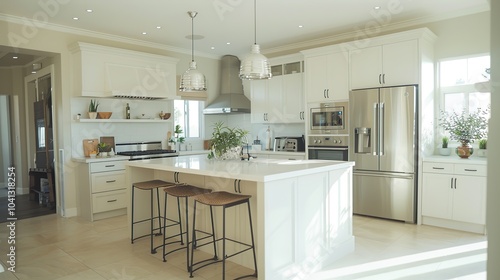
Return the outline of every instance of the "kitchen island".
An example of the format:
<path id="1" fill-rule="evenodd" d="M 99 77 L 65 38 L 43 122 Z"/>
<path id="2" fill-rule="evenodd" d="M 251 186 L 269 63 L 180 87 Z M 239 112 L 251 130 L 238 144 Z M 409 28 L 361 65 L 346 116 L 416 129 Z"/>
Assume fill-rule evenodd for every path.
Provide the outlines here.
<path id="1" fill-rule="evenodd" d="M 126 179 L 128 187 L 134 182 L 156 179 L 181 182 L 212 189 L 216 191 L 221 190 L 252 195 L 251 202 L 252 216 L 256 245 L 259 279 L 301 279 L 353 251 L 354 247 L 354 237 L 352 233 L 352 162 L 312 160 L 293 160 L 259 159 L 248 161 L 226 161 L 208 160 L 205 155 L 188 156 L 139 161 L 130 161 L 126 163 Z M 250 242 L 248 215 L 245 207 L 237 207 L 227 216 L 227 235 L 246 242 Z M 149 217 L 149 192 L 136 192 L 136 218 L 140 219 Z M 247 267 L 254 268 L 250 250 L 229 260 Z M 209 222 L 207 213 L 198 213 L 197 226 L 208 229 Z M 221 212 L 216 212 L 217 234 L 221 235 Z M 142 227 L 136 227 L 137 234 L 147 233 L 150 227 L 146 224 Z M 169 213 L 176 213 L 175 203 L 169 203 Z M 228 249 L 238 250 L 240 245 L 236 244 Z M 129 220 L 131 208 L 128 206 Z M 161 238 L 157 238 L 156 243 L 161 242 Z M 140 207 L 141 203 L 148 206 Z M 202 269 L 196 273 L 203 273 Z"/>

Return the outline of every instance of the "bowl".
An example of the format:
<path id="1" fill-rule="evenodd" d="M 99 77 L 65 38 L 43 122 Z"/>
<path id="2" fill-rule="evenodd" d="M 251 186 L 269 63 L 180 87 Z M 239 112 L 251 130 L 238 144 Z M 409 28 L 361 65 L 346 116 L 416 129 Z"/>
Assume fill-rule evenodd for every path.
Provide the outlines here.
<path id="1" fill-rule="evenodd" d="M 171 113 L 164 113 L 164 114 L 162 118 L 163 120 L 167 120 L 171 117 Z"/>
<path id="2" fill-rule="evenodd" d="M 101 119 L 109 119 L 111 117 L 112 113 L 113 112 L 98 112 L 98 118 Z"/>

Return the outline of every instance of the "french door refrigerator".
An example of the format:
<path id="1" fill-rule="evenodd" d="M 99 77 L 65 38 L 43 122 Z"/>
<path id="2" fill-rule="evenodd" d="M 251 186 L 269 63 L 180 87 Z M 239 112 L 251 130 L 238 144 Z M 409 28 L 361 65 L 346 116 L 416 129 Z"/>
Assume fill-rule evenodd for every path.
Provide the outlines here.
<path id="1" fill-rule="evenodd" d="M 416 223 L 417 158 L 418 154 L 417 96 L 418 92 L 417 86 L 402 86 L 398 87 L 377 88 L 358 90 L 351 90 L 349 97 L 350 131 L 349 160 L 355 162 L 353 174 L 353 211 L 357 214 L 404 221 L 411 223 Z"/>

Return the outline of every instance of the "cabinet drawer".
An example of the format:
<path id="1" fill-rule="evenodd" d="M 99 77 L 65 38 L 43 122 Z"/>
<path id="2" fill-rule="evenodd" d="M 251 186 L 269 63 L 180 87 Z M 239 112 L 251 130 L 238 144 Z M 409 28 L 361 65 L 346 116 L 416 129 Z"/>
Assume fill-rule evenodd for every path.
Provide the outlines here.
<path id="1" fill-rule="evenodd" d="M 487 172 L 487 166 L 485 165 L 464 164 L 463 164 L 455 164 L 455 168 L 454 173 L 457 174 L 467 175 L 480 176 L 486 176 Z"/>
<path id="2" fill-rule="evenodd" d="M 423 172 L 438 173 L 453 173 L 454 171 L 454 164 L 450 163 L 440 163 L 428 162 L 424 162 L 423 165 Z"/>
<path id="3" fill-rule="evenodd" d="M 126 190 L 120 190 L 116 191 L 113 191 L 100 193 L 92 195 L 93 213 L 97 213 L 102 212 L 114 210 L 127 207 Z"/>
<path id="4" fill-rule="evenodd" d="M 125 173 L 122 169 L 122 171 L 118 171 L 106 172 L 96 173 L 91 175 L 92 181 L 92 193 L 95 193 L 120 189 L 125 189 Z"/>
<path id="5" fill-rule="evenodd" d="M 90 172 L 92 173 L 99 172 L 103 172 L 119 170 L 125 170 L 125 161 L 107 161 L 109 162 L 104 162 L 90 163 Z"/>

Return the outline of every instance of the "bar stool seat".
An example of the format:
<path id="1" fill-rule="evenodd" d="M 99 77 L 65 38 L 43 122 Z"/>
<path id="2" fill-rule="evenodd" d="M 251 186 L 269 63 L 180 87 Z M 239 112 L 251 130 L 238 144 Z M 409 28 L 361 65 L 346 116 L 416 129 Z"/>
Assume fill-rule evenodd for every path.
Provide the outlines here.
<path id="1" fill-rule="evenodd" d="M 252 250 L 255 270 L 254 274 L 246 275 L 236 278 L 237 279 L 252 277 L 257 278 L 257 267 L 253 229 L 252 223 L 250 203 L 251 195 L 236 194 L 223 191 L 209 193 L 198 195 L 194 197 L 194 210 L 195 214 L 193 217 L 192 248 L 191 252 L 190 277 L 191 279 L 193 276 L 193 272 L 206 266 L 217 263 L 222 262 L 222 279 L 225 280 L 225 269 L 226 259 L 234 256 L 249 250 Z M 213 241 L 197 245 L 198 248 L 213 243 L 214 247 L 214 257 L 194 263 L 194 251 L 196 244 L 196 209 L 197 203 L 201 203 L 210 206 L 212 230 L 211 236 Z M 226 237 L 226 209 L 232 207 L 247 203 L 251 238 L 251 244 L 248 244 L 235 240 Z M 223 207 L 222 230 L 222 238 L 216 239 L 215 235 L 213 213 L 212 207 Z M 231 241 L 247 247 L 230 255 L 226 255 L 226 241 Z M 222 240 L 222 260 L 219 260 L 217 255 L 215 243 Z"/>
<path id="2" fill-rule="evenodd" d="M 173 183 L 155 179 L 157 180 L 152 180 L 132 183 L 132 197 L 131 220 L 131 243 L 133 244 L 135 240 L 145 237 L 150 236 L 150 246 L 152 255 L 157 252 L 154 249 L 154 243 L 153 239 L 154 235 L 161 235 L 162 231 L 160 210 L 159 193 L 159 188 L 175 186 L 177 184 Z M 134 220 L 134 215 L 135 211 L 134 207 L 135 195 L 135 190 L 136 188 L 140 190 L 150 191 L 150 217 L 148 218 L 137 221 Z M 134 235 L 134 226 L 139 223 L 147 222 L 148 220 L 150 223 L 150 233 L 136 237 Z M 158 215 L 154 217 L 154 202 L 153 204 L 154 196 L 154 190 L 156 190 L 157 204 Z M 154 219 L 158 218 L 159 227 L 155 228 L 154 225 Z M 160 231 L 156 234 L 155 231 Z"/>
<path id="3" fill-rule="evenodd" d="M 156 249 L 161 246 L 163 247 L 163 261 L 166 262 L 166 256 L 171 253 L 181 250 L 186 249 L 186 261 L 188 272 L 189 270 L 189 243 L 190 245 L 189 236 L 189 225 L 188 221 L 189 217 L 188 210 L 188 198 L 205 193 L 209 193 L 213 190 L 198 187 L 186 184 L 177 184 L 177 185 L 170 187 L 164 189 L 165 197 L 164 212 L 163 219 L 164 217 L 163 230 L 163 244 L 154 249 Z M 167 217 L 167 199 L 168 195 L 177 198 L 177 204 L 178 220 L 174 220 Z M 185 198 L 185 209 L 186 229 L 183 233 L 182 227 L 182 223 L 180 205 L 180 198 Z M 170 250 L 171 251 L 166 251 L 166 247 L 171 244 L 178 243 L 184 246 L 184 241 L 183 237 L 184 233 L 186 236 L 186 245 L 183 247 Z M 167 236 L 167 227 L 179 226 L 179 232 L 173 235 Z M 175 237 L 180 237 L 180 241 L 172 241 L 167 243 L 166 241 Z M 171 222 L 171 224 L 167 225 L 167 222 Z"/>

